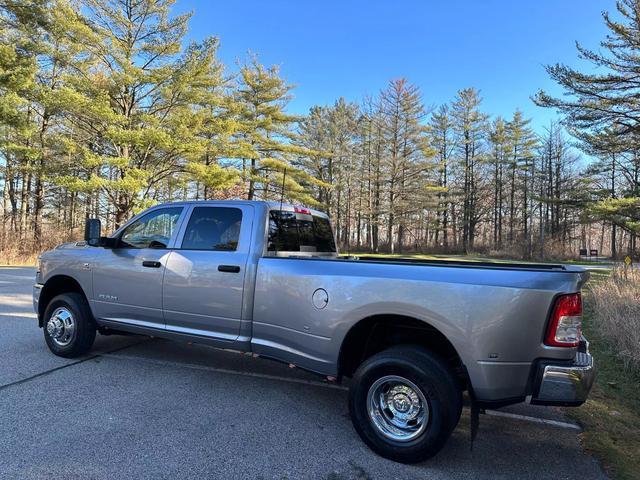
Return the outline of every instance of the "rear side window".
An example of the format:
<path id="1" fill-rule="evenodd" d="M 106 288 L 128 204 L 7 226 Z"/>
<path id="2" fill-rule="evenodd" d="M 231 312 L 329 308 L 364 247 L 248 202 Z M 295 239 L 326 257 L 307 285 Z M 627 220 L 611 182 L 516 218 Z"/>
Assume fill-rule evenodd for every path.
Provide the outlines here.
<path id="1" fill-rule="evenodd" d="M 242 212 L 239 208 L 216 207 L 195 207 L 192 213 L 187 226 L 182 244 L 182 249 L 225 251 L 235 251 L 238 244 L 242 219 Z"/>
<path id="2" fill-rule="evenodd" d="M 268 251 L 336 253 L 336 248 L 329 220 L 326 218 L 305 213 L 300 213 L 285 211 L 271 210 L 269 219 Z"/>

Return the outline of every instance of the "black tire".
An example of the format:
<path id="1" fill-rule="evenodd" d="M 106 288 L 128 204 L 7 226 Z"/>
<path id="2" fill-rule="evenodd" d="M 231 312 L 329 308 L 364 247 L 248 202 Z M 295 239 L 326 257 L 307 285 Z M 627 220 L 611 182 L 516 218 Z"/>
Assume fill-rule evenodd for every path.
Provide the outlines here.
<path id="1" fill-rule="evenodd" d="M 96 334 L 96 326 L 88 304 L 84 296 L 78 293 L 65 293 L 55 297 L 50 301 L 45 310 L 43 326 L 45 340 L 51 352 L 58 356 L 68 358 L 74 358 L 82 355 L 90 350 L 94 342 Z M 74 327 L 72 332 L 69 336 L 68 341 L 63 346 L 53 337 L 48 328 L 48 323 L 52 316 L 58 309 L 65 309 L 71 313 Z"/>
<path id="2" fill-rule="evenodd" d="M 435 455 L 443 446 L 458 422 L 462 406 L 462 394 L 455 377 L 448 365 L 438 357 L 421 347 L 404 345 L 390 348 L 365 360 L 357 370 L 352 380 L 349 395 L 349 410 L 354 427 L 365 443 L 374 451 L 385 458 L 404 463 L 414 463 L 423 461 Z M 421 423 L 427 424 L 416 437 L 399 441 L 388 437 L 376 425 L 369 414 L 368 394 L 371 387 L 380 379 L 388 376 L 396 376 L 411 381 L 420 391 L 429 407 L 428 420 Z"/>

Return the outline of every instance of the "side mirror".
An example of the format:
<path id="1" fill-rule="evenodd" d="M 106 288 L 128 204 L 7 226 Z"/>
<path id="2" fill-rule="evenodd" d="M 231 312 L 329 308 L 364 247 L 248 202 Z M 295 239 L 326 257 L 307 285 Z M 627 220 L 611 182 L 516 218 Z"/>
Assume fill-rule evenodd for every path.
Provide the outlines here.
<path id="1" fill-rule="evenodd" d="M 101 223 L 99 219 L 92 218 L 86 220 L 85 225 L 84 239 L 88 245 L 95 246 L 99 246 L 100 242 L 101 230 Z"/>

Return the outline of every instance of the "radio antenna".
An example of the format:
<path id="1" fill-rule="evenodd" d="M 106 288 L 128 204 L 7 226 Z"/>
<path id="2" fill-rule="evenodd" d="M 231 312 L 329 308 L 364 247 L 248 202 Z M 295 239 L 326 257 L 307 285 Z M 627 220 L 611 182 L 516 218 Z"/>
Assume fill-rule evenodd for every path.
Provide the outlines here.
<path id="1" fill-rule="evenodd" d="M 285 182 L 287 170 L 285 166 L 283 173 L 282 187 L 281 191 L 280 208 L 280 213 L 282 213 L 283 204 L 283 200 L 285 192 Z"/>

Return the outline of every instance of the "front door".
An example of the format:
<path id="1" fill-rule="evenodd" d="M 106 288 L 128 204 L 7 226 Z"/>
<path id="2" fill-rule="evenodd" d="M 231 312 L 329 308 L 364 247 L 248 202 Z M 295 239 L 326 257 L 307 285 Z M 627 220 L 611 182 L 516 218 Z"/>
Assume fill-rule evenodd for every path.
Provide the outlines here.
<path id="1" fill-rule="evenodd" d="M 117 247 L 112 249 L 103 249 L 96 259 L 93 268 L 93 301 L 96 314 L 99 319 L 112 323 L 116 322 L 138 326 L 164 329 L 164 322 L 162 314 L 162 279 L 170 252 L 169 247 L 175 236 L 184 207 L 159 207 L 145 214 L 125 227 L 118 237 Z"/>
<path id="2" fill-rule="evenodd" d="M 232 341 L 238 338 L 241 324 L 245 273 L 250 248 L 253 211 L 251 206 L 220 206 L 204 205 L 193 207 L 180 242 L 168 258 L 164 277 L 163 294 L 164 315 L 167 330 L 204 337 L 211 340 Z"/>

